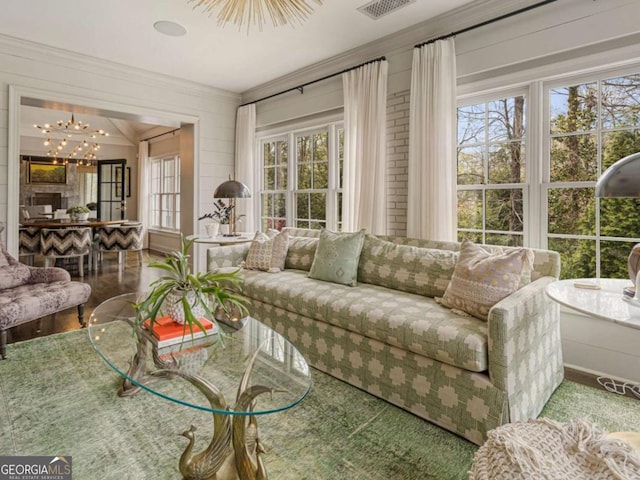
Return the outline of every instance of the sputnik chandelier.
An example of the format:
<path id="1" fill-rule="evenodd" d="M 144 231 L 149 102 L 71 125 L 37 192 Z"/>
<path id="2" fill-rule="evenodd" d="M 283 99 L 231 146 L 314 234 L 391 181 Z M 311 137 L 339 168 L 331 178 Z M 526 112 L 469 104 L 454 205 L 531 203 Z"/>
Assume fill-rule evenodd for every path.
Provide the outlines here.
<path id="1" fill-rule="evenodd" d="M 90 130 L 90 124 L 75 120 L 73 113 L 71 119 L 66 122 L 60 120 L 54 125 L 47 124 L 41 125 L 33 125 L 47 137 L 43 144 L 48 147 L 47 156 L 53 157 L 52 163 L 56 164 L 60 161 L 64 163 L 68 163 L 70 159 L 75 158 L 78 165 L 90 165 L 97 157 L 97 152 L 101 147 L 94 139 L 110 135 L 103 130 Z M 71 147 L 70 151 L 65 153 L 64 151 L 67 146 Z"/>
<path id="2" fill-rule="evenodd" d="M 191 3 L 196 2 L 195 8 L 203 6 L 205 11 L 211 16 L 213 8 L 221 7 L 217 16 L 219 25 L 234 23 L 240 28 L 245 23 L 248 29 L 251 24 L 258 25 L 261 31 L 266 19 L 265 11 L 269 15 L 274 26 L 280 26 L 296 22 L 301 24 L 313 11 L 313 7 L 309 5 L 307 0 L 187 0 Z M 314 0 L 316 4 L 322 5 L 323 0 Z"/>

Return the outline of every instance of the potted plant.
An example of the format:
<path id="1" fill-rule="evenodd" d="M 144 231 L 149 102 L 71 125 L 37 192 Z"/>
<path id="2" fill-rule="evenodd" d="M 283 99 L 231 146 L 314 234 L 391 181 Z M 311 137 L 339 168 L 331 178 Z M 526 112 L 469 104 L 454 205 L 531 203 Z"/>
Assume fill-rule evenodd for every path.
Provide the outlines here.
<path id="1" fill-rule="evenodd" d="M 66 212 L 70 215 L 71 219 L 75 221 L 84 221 L 88 219 L 90 213 L 90 209 L 81 205 L 68 208 Z"/>
<path id="2" fill-rule="evenodd" d="M 233 204 L 226 205 L 220 198 L 214 204 L 214 211 L 199 217 L 199 221 L 205 218 L 209 218 L 220 224 L 220 232 L 223 234 L 229 234 L 229 225 L 231 220 L 232 212 L 234 208 Z M 238 220 L 244 216 L 243 214 L 236 219 Z M 208 235 L 211 236 L 216 236 L 214 235 Z"/>
<path id="3" fill-rule="evenodd" d="M 240 269 L 230 273 L 202 272 L 193 274 L 188 264 L 189 256 L 188 251 L 194 240 L 188 241 L 181 234 L 181 251 L 167 254 L 164 261 L 149 263 L 150 267 L 164 270 L 165 275 L 150 284 L 151 290 L 144 299 L 134 305 L 136 312 L 135 325 L 139 326 L 149 318 L 151 329 L 159 317 L 167 315 L 177 322 L 185 325 L 185 332 L 194 333 L 194 325 L 203 330 L 199 319 L 204 316 L 215 324 L 215 310 L 220 307 L 226 312 L 228 308 L 236 308 L 245 314 L 246 310 L 245 304 L 246 299 L 238 293 L 241 285 Z"/>

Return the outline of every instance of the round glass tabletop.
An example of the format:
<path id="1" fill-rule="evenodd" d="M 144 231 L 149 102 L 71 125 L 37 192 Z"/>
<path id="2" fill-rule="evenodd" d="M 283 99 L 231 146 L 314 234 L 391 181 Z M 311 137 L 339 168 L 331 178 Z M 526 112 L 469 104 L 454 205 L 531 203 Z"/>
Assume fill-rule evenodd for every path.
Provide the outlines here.
<path id="1" fill-rule="evenodd" d="M 305 397 L 311 386 L 310 368 L 304 358 L 293 345 L 278 333 L 251 317 L 244 318 L 234 329 L 218 321 L 215 332 L 199 338 L 186 338 L 173 345 L 158 347 L 158 343 L 146 329 L 132 327 L 135 314 L 134 305 L 142 295 L 133 292 L 112 298 L 99 305 L 90 316 L 88 332 L 94 348 L 107 364 L 125 379 L 119 394 L 124 396 L 135 392 L 141 388 L 171 401 L 202 410 L 230 415 L 256 415 L 272 413 L 293 407 Z"/>

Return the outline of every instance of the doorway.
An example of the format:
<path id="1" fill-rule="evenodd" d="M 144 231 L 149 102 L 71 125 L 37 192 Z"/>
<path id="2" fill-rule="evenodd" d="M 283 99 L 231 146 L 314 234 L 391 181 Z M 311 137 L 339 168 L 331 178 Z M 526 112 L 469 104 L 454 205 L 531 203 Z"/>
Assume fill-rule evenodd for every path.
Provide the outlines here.
<path id="1" fill-rule="evenodd" d="M 125 183 L 126 159 L 118 160 L 98 160 L 98 196 L 97 215 L 100 220 L 123 220 L 125 217 L 126 206 L 125 199 Z"/>

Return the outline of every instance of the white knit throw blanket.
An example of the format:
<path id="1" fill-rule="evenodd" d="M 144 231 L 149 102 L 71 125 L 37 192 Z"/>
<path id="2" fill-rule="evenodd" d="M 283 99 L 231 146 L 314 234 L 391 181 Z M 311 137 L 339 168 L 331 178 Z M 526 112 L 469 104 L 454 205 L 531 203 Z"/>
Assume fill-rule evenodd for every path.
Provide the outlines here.
<path id="1" fill-rule="evenodd" d="M 536 420 L 532 420 L 504 425 L 489 432 L 487 441 L 475 454 L 472 469 L 469 473 L 469 480 L 587 480 L 614 479 L 627 480 L 640 479 L 640 456 L 631 446 L 617 439 L 605 438 L 606 433 L 588 422 L 577 420 L 566 423 L 561 423 L 544 418 Z"/>

